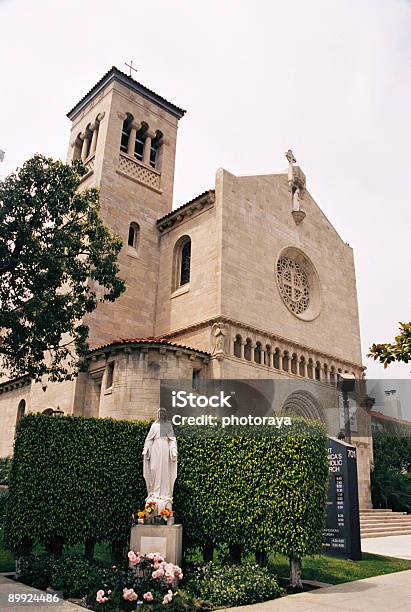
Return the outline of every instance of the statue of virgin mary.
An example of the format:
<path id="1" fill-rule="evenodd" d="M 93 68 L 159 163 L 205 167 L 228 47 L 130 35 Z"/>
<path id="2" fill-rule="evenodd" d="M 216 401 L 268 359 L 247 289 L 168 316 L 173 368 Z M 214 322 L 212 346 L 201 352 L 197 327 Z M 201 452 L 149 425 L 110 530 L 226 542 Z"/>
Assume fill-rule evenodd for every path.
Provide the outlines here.
<path id="1" fill-rule="evenodd" d="M 147 491 L 147 495 L 146 502 L 154 501 L 157 505 L 157 513 L 161 512 L 165 507 L 172 509 L 173 491 L 174 485 L 177 475 L 177 444 L 171 422 L 167 420 L 167 414 L 165 408 L 159 408 L 156 421 L 152 425 L 146 438 L 143 450 L 143 475 L 146 483 Z"/>

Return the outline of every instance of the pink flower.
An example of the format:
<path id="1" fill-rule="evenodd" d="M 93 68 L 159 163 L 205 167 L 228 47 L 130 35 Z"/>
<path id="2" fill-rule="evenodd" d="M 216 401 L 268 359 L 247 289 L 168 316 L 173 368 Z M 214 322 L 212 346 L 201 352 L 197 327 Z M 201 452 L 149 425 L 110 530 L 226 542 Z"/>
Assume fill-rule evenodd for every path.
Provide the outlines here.
<path id="1" fill-rule="evenodd" d="M 167 594 L 164 595 L 163 602 L 161 603 L 166 604 L 171 603 L 171 602 L 173 598 L 173 594 L 171 590 L 168 590 Z"/>
<path id="2" fill-rule="evenodd" d="M 151 592 L 148 592 L 143 595 L 144 600 L 148 601 L 149 602 L 153 601 L 153 596 Z"/>
<path id="3" fill-rule="evenodd" d="M 113 565 L 112 568 L 112 570 L 116 570 L 117 569 L 115 565 Z"/>
<path id="4" fill-rule="evenodd" d="M 164 558 L 160 555 L 157 553 L 156 552 L 153 556 L 153 559 L 154 563 L 160 563 L 164 561 Z"/>
<path id="5" fill-rule="evenodd" d="M 154 570 L 156 570 L 160 568 L 160 564 L 158 563 L 154 563 L 153 566 Z"/>
<path id="6" fill-rule="evenodd" d="M 104 590 L 98 590 L 96 594 L 96 600 L 97 602 L 101 602 L 101 601 L 104 596 Z"/>
<path id="7" fill-rule="evenodd" d="M 154 555 L 153 553 L 149 553 L 148 555 L 147 553 L 147 559 L 151 561 L 152 560 L 154 559 Z"/>
<path id="8" fill-rule="evenodd" d="M 113 591 L 109 590 L 107 591 L 108 595 L 112 594 L 112 592 Z"/>
<path id="9" fill-rule="evenodd" d="M 171 585 L 174 581 L 174 577 L 170 575 L 168 576 L 166 576 L 166 580 L 167 584 Z"/>
<path id="10" fill-rule="evenodd" d="M 154 579 L 161 578 L 163 575 L 164 577 L 164 570 L 161 566 L 159 569 L 155 570 L 152 574 L 152 578 Z"/>
<path id="11" fill-rule="evenodd" d="M 136 594 L 133 588 L 131 588 L 129 589 L 125 587 L 123 590 L 123 599 L 127 601 L 136 601 L 138 598 L 137 592 Z"/>
<path id="12" fill-rule="evenodd" d="M 134 551 L 130 551 L 128 554 L 129 563 L 132 565 L 138 565 L 140 562 L 140 558 Z"/>

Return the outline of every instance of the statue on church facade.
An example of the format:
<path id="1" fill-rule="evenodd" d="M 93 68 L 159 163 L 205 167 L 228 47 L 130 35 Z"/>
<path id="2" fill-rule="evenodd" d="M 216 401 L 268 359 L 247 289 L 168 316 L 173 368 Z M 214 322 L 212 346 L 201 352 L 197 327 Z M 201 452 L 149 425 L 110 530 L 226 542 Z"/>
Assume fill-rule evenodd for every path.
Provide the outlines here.
<path id="1" fill-rule="evenodd" d="M 146 483 L 147 491 L 147 495 L 146 502 L 155 502 L 157 505 L 157 514 L 166 508 L 172 510 L 173 492 L 174 485 L 177 475 L 177 444 L 173 429 L 171 422 L 167 420 L 167 413 L 165 408 L 159 408 L 156 421 L 152 425 L 146 438 L 143 450 L 143 475 Z"/>
<path id="2" fill-rule="evenodd" d="M 305 175 L 299 166 L 293 166 L 297 161 L 291 149 L 289 149 L 285 155 L 289 163 L 288 174 L 288 181 L 289 189 L 292 195 L 292 215 L 297 225 L 304 219 L 306 215 L 302 208 L 301 202 L 303 198 L 306 185 L 306 179 Z"/>

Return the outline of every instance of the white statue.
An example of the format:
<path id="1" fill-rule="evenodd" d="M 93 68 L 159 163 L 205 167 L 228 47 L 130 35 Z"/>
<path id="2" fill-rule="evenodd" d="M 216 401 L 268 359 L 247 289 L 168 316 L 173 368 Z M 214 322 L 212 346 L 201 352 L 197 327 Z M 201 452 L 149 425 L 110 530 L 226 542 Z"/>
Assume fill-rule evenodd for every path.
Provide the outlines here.
<path id="1" fill-rule="evenodd" d="M 143 474 L 146 484 L 148 496 L 146 502 L 154 501 L 157 505 L 157 514 L 166 508 L 172 509 L 173 491 L 174 485 L 177 475 L 177 444 L 171 422 L 167 420 L 167 414 L 165 408 L 159 408 L 156 421 L 152 425 L 146 438 L 143 450 Z"/>

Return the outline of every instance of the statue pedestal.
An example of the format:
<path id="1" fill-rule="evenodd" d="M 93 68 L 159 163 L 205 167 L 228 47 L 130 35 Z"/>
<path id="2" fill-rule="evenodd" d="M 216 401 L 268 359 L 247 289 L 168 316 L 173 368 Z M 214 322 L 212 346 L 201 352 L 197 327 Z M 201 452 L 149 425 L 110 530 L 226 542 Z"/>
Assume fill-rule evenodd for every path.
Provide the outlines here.
<path id="1" fill-rule="evenodd" d="M 136 525 L 131 528 L 130 545 L 130 549 L 142 554 L 157 553 L 164 557 L 167 562 L 173 563 L 181 567 L 182 557 L 182 525 Z"/>

